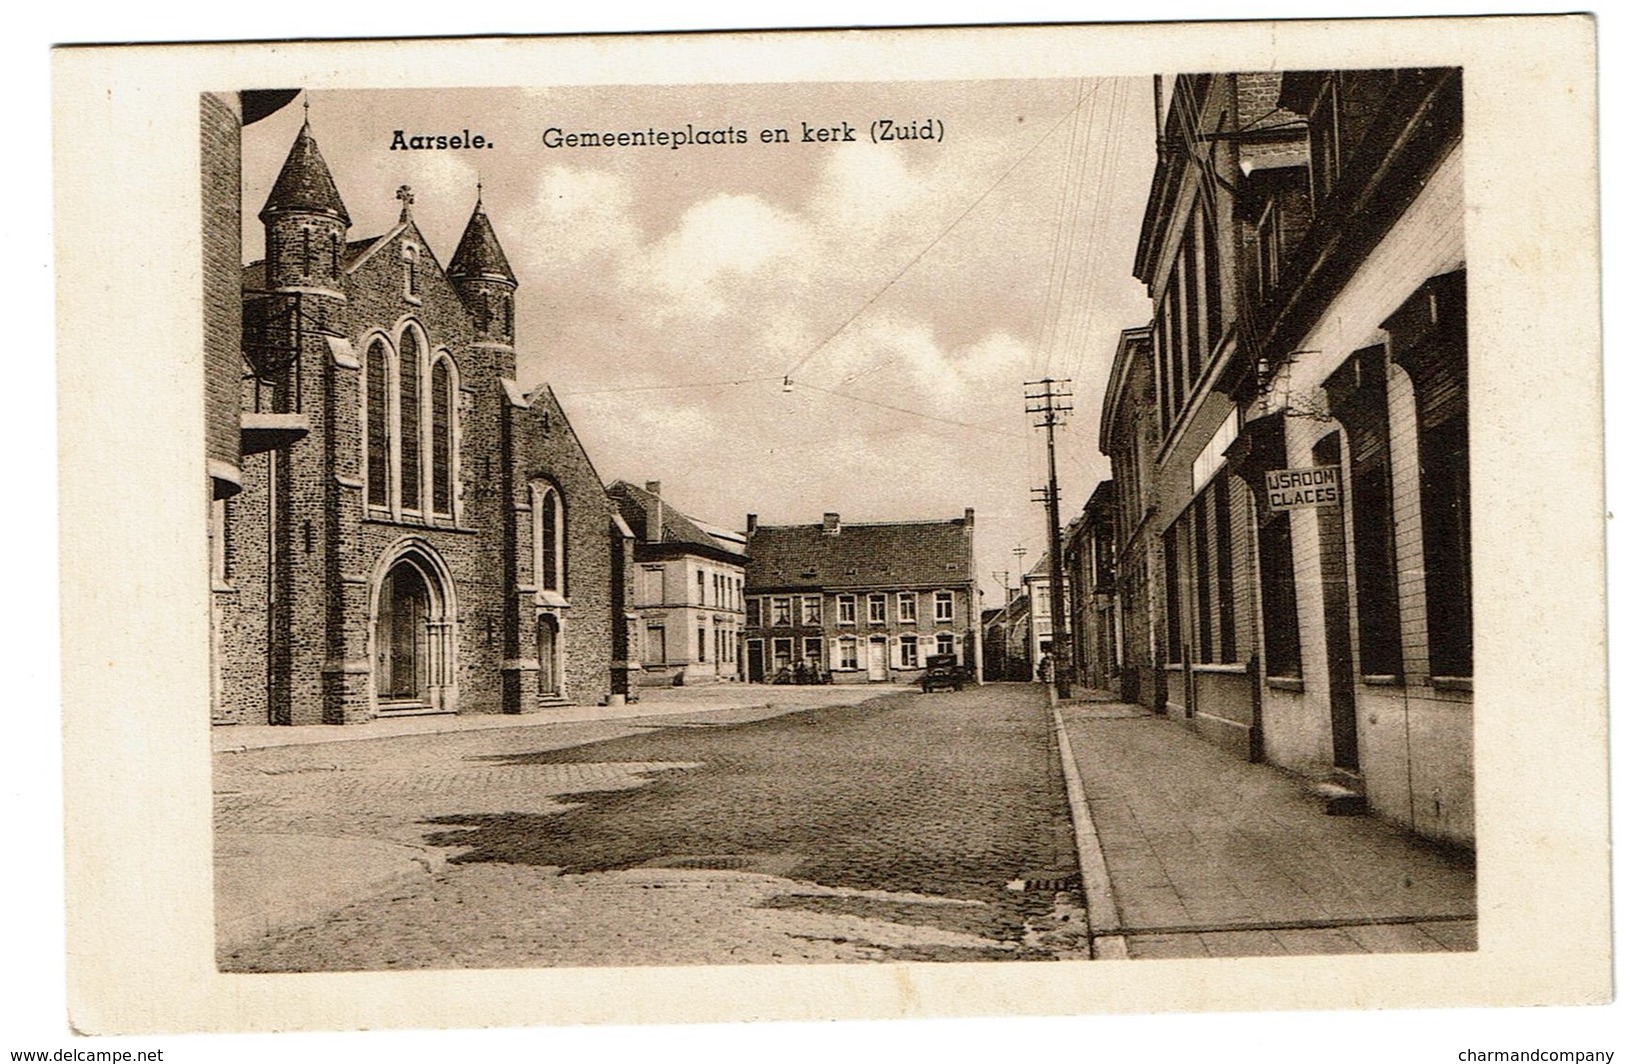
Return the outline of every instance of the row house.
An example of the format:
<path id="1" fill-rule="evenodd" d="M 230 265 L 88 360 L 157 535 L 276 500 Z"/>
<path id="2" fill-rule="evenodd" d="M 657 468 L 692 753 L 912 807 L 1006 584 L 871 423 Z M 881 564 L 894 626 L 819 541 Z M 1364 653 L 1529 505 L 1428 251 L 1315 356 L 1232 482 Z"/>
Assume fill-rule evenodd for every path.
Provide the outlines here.
<path id="1" fill-rule="evenodd" d="M 1073 663 L 1076 681 L 1090 688 L 1120 692 L 1120 677 L 1122 669 L 1120 619 L 1115 596 L 1115 530 L 1114 481 L 1099 482 L 1080 514 L 1069 525 L 1063 537 L 1063 562 L 1068 586 L 1069 634 L 1073 642 Z"/>
<path id="2" fill-rule="evenodd" d="M 1119 623 L 1120 668 L 1118 693 L 1123 700 L 1158 709 L 1166 705 L 1164 642 L 1160 635 L 1161 613 L 1162 541 L 1153 519 L 1157 514 L 1150 476 L 1161 441 L 1150 326 L 1125 329 L 1120 335 L 1103 401 L 1099 432 L 1099 450 L 1110 459 L 1114 489 L 1111 508 L 1116 559 L 1113 576 L 1113 597 Z"/>
<path id="3" fill-rule="evenodd" d="M 619 480 L 608 491 L 634 535 L 634 605 L 642 632 L 641 647 L 637 648 L 643 686 L 689 685 L 741 679 L 742 672 L 741 634 L 744 612 L 745 555 L 743 537 L 715 534 L 662 499 L 660 481 L 648 481 L 642 488 Z"/>
<path id="4" fill-rule="evenodd" d="M 1028 629 L 1024 641 L 1028 651 L 1029 674 L 1020 678 L 1036 680 L 1045 678 L 1043 674 L 1048 669 L 1050 679 L 1054 679 L 1054 611 L 1056 607 L 1051 591 L 1053 578 L 1049 554 L 1046 550 L 1039 558 L 1035 565 L 1022 576 L 1022 596 L 1028 604 L 1024 616 Z M 1060 608 L 1066 609 L 1066 602 L 1073 586 L 1073 578 L 1063 570 L 1063 591 Z"/>
<path id="5" fill-rule="evenodd" d="M 1178 76 L 1158 86 L 1159 156 L 1134 267 L 1157 308 L 1148 330 L 1123 333 L 1103 408 L 1100 434 L 1117 483 L 1118 596 L 1124 623 L 1125 695 L 1150 703 L 1240 754 L 1316 778 L 1346 808 L 1351 801 L 1436 840 L 1472 845 L 1472 632 L 1466 366 L 1466 302 L 1460 70 L 1413 69 Z"/>
<path id="6" fill-rule="evenodd" d="M 996 610 L 985 611 L 982 625 L 983 665 L 985 679 L 1000 681 L 1028 681 L 1034 677 L 1034 664 L 1030 649 L 1031 624 L 1030 617 L 1030 601 L 1025 591 L 1011 593 L 1008 603 Z"/>
<path id="7" fill-rule="evenodd" d="M 975 582 L 974 511 L 967 508 L 962 518 L 935 521 L 844 523 L 838 513 L 826 513 L 821 524 L 766 526 L 748 514 L 745 617 L 746 678 L 752 682 L 804 678 L 843 683 L 878 682 L 909 683 L 919 680 L 931 656 L 950 655 L 981 679 L 978 596 Z"/>

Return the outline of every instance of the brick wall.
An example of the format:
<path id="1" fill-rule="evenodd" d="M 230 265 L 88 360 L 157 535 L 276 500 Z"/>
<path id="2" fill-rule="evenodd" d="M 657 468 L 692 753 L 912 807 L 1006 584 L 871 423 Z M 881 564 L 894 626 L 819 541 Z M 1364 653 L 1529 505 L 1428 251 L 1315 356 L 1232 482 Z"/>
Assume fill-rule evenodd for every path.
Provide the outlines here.
<path id="1" fill-rule="evenodd" d="M 528 500 L 530 482 L 547 481 L 563 495 L 565 518 L 565 593 L 570 605 L 564 609 L 563 691 L 571 702 L 593 704 L 611 694 L 611 662 L 620 605 L 614 596 L 614 568 L 619 563 L 610 538 L 619 535 L 610 498 L 550 388 L 544 386 L 529 395 L 529 408 L 510 407 L 517 462 L 516 486 Z M 516 544 L 516 570 L 535 587 L 529 519 L 516 522 L 520 532 Z M 533 610 L 519 613 L 518 649 L 535 648 L 537 622 Z"/>
<path id="2" fill-rule="evenodd" d="M 203 274 L 203 318 L 205 351 L 206 437 L 207 458 L 235 470 L 240 466 L 238 405 L 241 362 L 240 116 L 234 96 L 207 93 L 200 96 Z"/>

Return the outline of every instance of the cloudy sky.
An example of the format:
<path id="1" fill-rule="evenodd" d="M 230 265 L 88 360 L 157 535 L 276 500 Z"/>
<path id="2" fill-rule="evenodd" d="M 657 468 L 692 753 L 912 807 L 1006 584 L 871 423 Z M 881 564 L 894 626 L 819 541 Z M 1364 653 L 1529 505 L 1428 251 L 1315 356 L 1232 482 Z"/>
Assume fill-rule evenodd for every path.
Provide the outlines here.
<path id="1" fill-rule="evenodd" d="M 552 384 L 604 479 L 661 480 L 666 498 L 694 518 L 739 528 L 750 511 L 766 523 L 816 522 L 827 509 L 850 521 L 951 517 L 976 508 L 978 561 L 988 605 L 1001 601 L 993 572 L 1017 568 L 1011 548 L 1026 545 L 1029 567 L 1044 547 L 1043 512 L 1028 490 L 1044 481 L 1043 441 L 1023 409 L 1023 381 L 1048 376 L 1073 378 L 1077 414 L 1058 438 L 1063 522 L 1110 471 L 1096 449 L 1098 406 L 1119 330 L 1146 321 L 1150 305 L 1129 272 L 1154 160 L 1150 79 L 1106 79 L 310 93 L 311 127 L 352 217 L 351 240 L 382 233 L 397 219 L 396 187 L 413 186 L 415 218 L 442 263 L 449 262 L 481 181 L 485 205 L 516 274 L 520 385 Z M 257 215 L 304 114 L 298 103 L 244 130 L 244 256 L 258 258 L 264 241 Z M 682 147 L 546 148 L 544 131 L 686 130 L 741 129 L 749 143 Z M 496 146 L 480 151 L 390 151 L 394 133 L 480 133 Z M 942 139 L 871 143 L 872 121 L 938 125 Z M 802 143 L 802 125 L 854 128 L 855 143 Z M 790 143 L 763 144 L 761 130 L 786 129 Z"/>

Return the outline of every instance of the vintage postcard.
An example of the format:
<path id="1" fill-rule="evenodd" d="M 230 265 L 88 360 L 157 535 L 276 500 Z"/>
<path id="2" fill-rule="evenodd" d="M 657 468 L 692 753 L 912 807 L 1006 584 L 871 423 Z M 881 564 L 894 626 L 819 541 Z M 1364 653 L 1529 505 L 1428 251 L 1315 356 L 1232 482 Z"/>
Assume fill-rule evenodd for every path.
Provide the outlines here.
<path id="1" fill-rule="evenodd" d="M 89 1033 L 1602 1002 L 1610 996 L 1594 33 L 1584 17 L 67 48 L 55 53 L 70 1009 Z"/>

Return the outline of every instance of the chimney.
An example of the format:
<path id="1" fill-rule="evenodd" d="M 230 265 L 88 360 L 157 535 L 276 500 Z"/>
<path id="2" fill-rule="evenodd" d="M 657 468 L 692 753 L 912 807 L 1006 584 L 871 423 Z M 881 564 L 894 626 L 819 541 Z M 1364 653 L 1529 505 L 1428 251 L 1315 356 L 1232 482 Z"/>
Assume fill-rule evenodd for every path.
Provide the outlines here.
<path id="1" fill-rule="evenodd" d="M 662 542 L 664 529 L 663 514 L 663 501 L 660 496 L 660 481 L 646 481 L 645 490 L 655 497 L 653 506 L 647 517 L 646 528 L 646 541 L 653 543 Z"/>
<path id="2" fill-rule="evenodd" d="M 964 512 L 964 525 L 968 528 L 973 528 L 975 521 L 975 512 L 973 508 L 966 508 Z"/>
<path id="3" fill-rule="evenodd" d="M 758 526 L 758 522 L 757 515 L 753 513 L 746 514 L 746 532 L 747 536 L 755 533 Z"/>
<path id="4" fill-rule="evenodd" d="M 823 532 L 827 535 L 835 535 L 839 533 L 840 529 L 840 514 L 833 512 L 825 512 L 823 516 Z"/>

